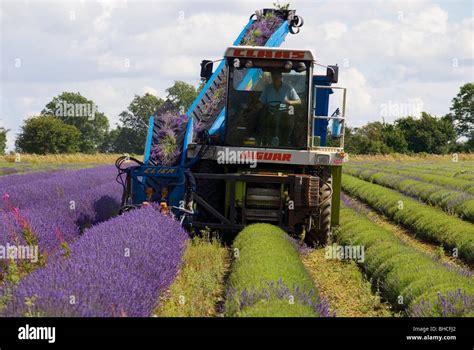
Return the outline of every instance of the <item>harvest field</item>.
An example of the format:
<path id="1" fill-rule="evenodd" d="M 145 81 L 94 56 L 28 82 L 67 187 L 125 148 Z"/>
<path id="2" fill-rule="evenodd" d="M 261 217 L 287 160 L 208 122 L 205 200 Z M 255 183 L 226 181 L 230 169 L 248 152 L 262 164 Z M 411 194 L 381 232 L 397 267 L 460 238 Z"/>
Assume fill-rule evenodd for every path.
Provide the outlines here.
<path id="1" fill-rule="evenodd" d="M 19 164 L 5 158 L 0 164 L 0 244 L 3 254 L 8 246 L 38 247 L 37 254 L 21 259 L 19 249 L 17 259 L 2 258 L 0 264 L 0 315 L 5 316 L 33 316 L 165 317 L 180 316 L 230 317 L 255 316 L 342 317 L 474 316 L 474 159 L 464 156 L 457 158 L 415 158 L 353 157 L 344 166 L 341 223 L 333 232 L 328 247 L 307 247 L 299 237 L 290 237 L 279 228 L 266 224 L 254 224 L 241 231 L 230 246 L 223 245 L 212 232 L 203 231 L 200 236 L 190 237 L 177 221 L 160 213 L 153 204 L 118 215 L 122 188 L 116 181 L 116 170 L 106 155 L 88 159 L 77 156 L 64 161 L 31 157 Z M 340 247 L 357 247 L 360 254 L 341 260 Z"/>

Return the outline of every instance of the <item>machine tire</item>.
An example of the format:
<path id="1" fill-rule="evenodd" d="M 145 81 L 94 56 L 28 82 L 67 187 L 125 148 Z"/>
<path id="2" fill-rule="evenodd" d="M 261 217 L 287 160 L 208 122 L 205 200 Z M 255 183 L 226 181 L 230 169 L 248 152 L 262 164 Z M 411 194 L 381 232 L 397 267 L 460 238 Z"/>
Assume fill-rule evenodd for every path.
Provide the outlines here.
<path id="1" fill-rule="evenodd" d="M 200 179 L 196 181 L 196 193 L 213 207 L 222 214 L 224 214 L 225 196 L 225 180 L 220 180 Z M 214 161 L 210 160 L 201 160 L 199 164 L 199 173 L 217 173 L 222 172 L 221 166 Z M 206 222 L 218 222 L 218 220 L 211 214 L 204 210 L 200 216 L 200 220 L 204 220 Z"/>
<path id="2" fill-rule="evenodd" d="M 320 183 L 321 183 L 319 190 L 319 202 L 320 204 L 318 210 L 318 225 L 306 233 L 307 242 L 311 245 L 317 244 L 322 246 L 326 245 L 331 232 L 331 213 L 332 191 L 332 176 L 329 168 L 323 168 L 319 175 L 321 179 Z"/>

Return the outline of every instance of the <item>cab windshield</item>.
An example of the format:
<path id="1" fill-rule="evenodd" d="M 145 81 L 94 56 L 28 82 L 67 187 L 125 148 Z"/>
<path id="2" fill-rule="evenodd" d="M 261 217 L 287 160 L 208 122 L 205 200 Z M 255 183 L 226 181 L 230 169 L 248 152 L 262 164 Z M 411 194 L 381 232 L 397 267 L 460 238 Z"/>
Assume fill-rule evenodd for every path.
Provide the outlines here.
<path id="1" fill-rule="evenodd" d="M 254 68 L 244 68 L 229 66 L 229 86 L 226 123 L 226 143 L 231 146 L 265 147 L 293 149 L 305 149 L 307 141 L 309 69 L 304 66 L 302 71 L 300 63 L 299 69 L 286 69 L 282 67 L 268 66 L 262 66 Z"/>

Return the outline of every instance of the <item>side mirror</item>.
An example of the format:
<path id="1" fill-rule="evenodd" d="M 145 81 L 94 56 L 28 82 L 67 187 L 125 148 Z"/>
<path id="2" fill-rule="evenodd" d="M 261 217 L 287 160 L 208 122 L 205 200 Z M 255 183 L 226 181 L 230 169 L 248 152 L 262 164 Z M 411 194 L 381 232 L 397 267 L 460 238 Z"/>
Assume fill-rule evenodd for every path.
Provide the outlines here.
<path id="1" fill-rule="evenodd" d="M 339 67 L 336 65 L 331 65 L 327 67 L 327 71 L 326 75 L 328 79 L 329 82 L 333 83 L 337 83 L 338 81 L 338 71 Z"/>
<path id="2" fill-rule="evenodd" d="M 206 83 L 209 80 L 213 73 L 213 61 L 207 60 L 202 60 L 201 64 L 201 68 L 200 77 L 204 79 L 205 79 Z"/>

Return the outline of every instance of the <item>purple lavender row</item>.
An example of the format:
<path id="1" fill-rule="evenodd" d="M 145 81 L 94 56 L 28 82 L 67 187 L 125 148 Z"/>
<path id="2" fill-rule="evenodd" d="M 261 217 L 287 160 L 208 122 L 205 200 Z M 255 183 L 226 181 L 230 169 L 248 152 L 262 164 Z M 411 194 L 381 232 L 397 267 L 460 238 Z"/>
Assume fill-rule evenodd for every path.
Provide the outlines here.
<path id="1" fill-rule="evenodd" d="M 3 192 L 8 188 L 20 185 L 24 183 L 30 183 L 53 176 L 54 173 L 50 172 L 43 172 L 39 173 L 17 174 L 15 174 L 0 176 L 0 191 Z"/>
<path id="2" fill-rule="evenodd" d="M 445 295 L 440 292 L 436 292 L 436 299 L 429 301 L 431 300 L 422 299 L 419 303 L 412 305 L 408 314 L 412 317 L 434 317 L 438 316 L 445 317 L 474 317 L 474 296 L 459 288 L 453 291 L 447 291 Z"/>
<path id="3" fill-rule="evenodd" d="M 72 172 L 65 172 L 57 176 L 29 184 L 24 184 L 17 187 L 10 187 L 10 193 L 4 191 L 0 208 L 0 244 L 15 243 L 25 244 L 22 233 L 28 229 L 36 237 L 40 252 L 49 253 L 57 249 L 62 241 L 70 242 L 79 236 L 80 232 L 89 227 L 105 220 L 117 214 L 119 209 L 121 188 L 114 180 L 115 176 L 110 167 L 102 167 L 91 170 L 83 170 Z"/>
<path id="4" fill-rule="evenodd" d="M 74 195 L 88 190 L 100 185 L 114 181 L 116 174 L 115 166 L 101 166 L 96 168 L 84 169 L 73 171 L 62 171 L 51 174 L 45 173 L 40 173 L 25 175 L 30 181 L 21 183 L 14 182 L 7 186 L 1 186 L 1 194 L 7 193 L 13 205 L 22 209 L 33 207 L 40 207 L 44 206 L 55 205 L 60 201 L 69 202 Z M 32 178 L 30 175 L 36 175 Z M 20 182 L 24 179 L 19 179 Z M 3 204 L 0 204 L 1 209 Z"/>
<path id="5" fill-rule="evenodd" d="M 176 221 L 159 213 L 153 207 L 149 206 L 129 212 L 106 222 L 97 225 L 86 231 L 84 235 L 71 244 L 69 258 L 59 254 L 52 257 L 47 266 L 31 273 L 20 281 L 12 295 L 12 301 L 5 309 L 4 316 L 22 316 L 28 313 L 39 316 L 117 317 L 123 316 L 148 317 L 157 304 L 160 294 L 170 286 L 179 268 L 187 237 L 186 233 Z M 25 301 L 33 297 L 32 307 L 25 306 Z"/>

